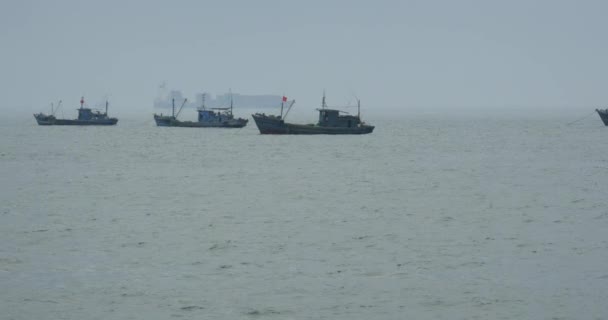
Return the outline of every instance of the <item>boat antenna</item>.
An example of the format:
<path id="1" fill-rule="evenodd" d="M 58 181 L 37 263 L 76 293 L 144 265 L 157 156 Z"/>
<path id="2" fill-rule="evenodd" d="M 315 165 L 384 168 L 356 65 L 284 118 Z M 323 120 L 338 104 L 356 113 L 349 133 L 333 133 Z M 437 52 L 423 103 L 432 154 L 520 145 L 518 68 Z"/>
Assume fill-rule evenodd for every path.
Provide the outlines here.
<path id="1" fill-rule="evenodd" d="M 326 97 L 325 90 L 323 90 L 322 103 L 322 108 L 323 110 L 326 106 Z"/>
<path id="2" fill-rule="evenodd" d="M 357 102 L 357 109 L 358 107 L 357 118 L 358 116 L 360 121 L 360 100 L 356 94 L 352 93 L 351 93 L 353 97 L 354 97 Z"/>
<path id="3" fill-rule="evenodd" d="M 181 112 L 182 110 L 182 109 L 187 101 L 187 97 L 186 100 L 185 98 L 181 106 L 180 107 L 179 111 L 178 112 L 176 116 L 175 114 L 175 118 L 177 118 Z"/>
<path id="4" fill-rule="evenodd" d="M 172 98 L 172 117 L 175 118 L 175 100 L 176 99 Z"/>

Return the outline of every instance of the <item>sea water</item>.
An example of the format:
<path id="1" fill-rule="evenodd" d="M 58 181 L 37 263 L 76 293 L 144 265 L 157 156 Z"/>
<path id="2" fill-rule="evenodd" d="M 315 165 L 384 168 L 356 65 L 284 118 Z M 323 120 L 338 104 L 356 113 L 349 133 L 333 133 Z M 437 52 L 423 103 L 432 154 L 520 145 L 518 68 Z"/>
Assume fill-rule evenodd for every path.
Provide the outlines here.
<path id="1" fill-rule="evenodd" d="M 244 129 L 158 128 L 151 119 L 121 119 L 116 127 L 37 126 L 33 118 L 0 122 L 0 319 L 604 319 L 608 317 L 608 211 L 605 200 L 608 183 L 608 130 L 595 116 L 567 125 L 575 117 L 550 113 L 533 116 L 522 114 L 482 113 L 457 114 L 419 113 L 366 119 L 377 127 L 373 134 L 358 136 L 260 136 L 252 120 Z"/>

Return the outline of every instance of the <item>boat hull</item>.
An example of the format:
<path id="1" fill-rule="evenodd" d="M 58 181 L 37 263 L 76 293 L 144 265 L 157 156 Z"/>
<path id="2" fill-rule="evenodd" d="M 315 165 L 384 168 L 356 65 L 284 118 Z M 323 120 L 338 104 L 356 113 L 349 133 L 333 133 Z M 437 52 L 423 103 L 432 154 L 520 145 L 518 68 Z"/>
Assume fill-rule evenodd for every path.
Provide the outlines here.
<path id="1" fill-rule="evenodd" d="M 333 127 L 313 125 L 307 125 L 286 123 L 281 119 L 277 117 L 255 114 L 254 113 L 253 118 L 261 134 L 299 134 L 303 135 L 322 134 L 334 135 L 343 134 L 367 134 L 372 133 L 375 127 L 367 125 L 361 125 L 353 127 Z"/>
<path id="2" fill-rule="evenodd" d="M 40 125 L 46 126 L 53 125 L 73 125 L 77 126 L 102 125 L 115 125 L 119 120 L 115 118 L 99 119 L 88 120 L 68 119 L 57 119 L 53 116 L 47 116 L 38 114 L 34 116 L 39 126 Z"/>
<path id="3" fill-rule="evenodd" d="M 599 115 L 602 121 L 605 125 L 606 126 L 608 126 L 608 109 L 600 110 L 601 109 L 596 109 L 596 111 Z"/>
<path id="4" fill-rule="evenodd" d="M 171 123 L 173 119 L 172 117 L 162 116 L 154 115 L 154 119 L 156 123 L 157 126 L 172 126 Z"/>
<path id="5" fill-rule="evenodd" d="M 172 117 L 155 115 L 154 118 L 157 126 L 172 127 L 179 127 L 202 128 L 241 128 L 247 125 L 248 121 L 247 119 L 232 119 L 227 121 L 221 122 L 204 122 L 182 121 L 175 119 Z"/>

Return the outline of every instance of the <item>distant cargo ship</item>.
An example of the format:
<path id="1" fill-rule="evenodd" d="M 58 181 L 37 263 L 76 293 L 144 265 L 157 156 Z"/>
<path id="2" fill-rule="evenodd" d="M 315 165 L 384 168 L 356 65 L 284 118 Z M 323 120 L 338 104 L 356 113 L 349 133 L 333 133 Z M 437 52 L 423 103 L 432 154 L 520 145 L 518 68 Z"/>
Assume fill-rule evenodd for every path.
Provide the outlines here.
<path id="1" fill-rule="evenodd" d="M 247 109 L 263 109 L 275 106 L 277 101 L 280 101 L 281 97 L 280 95 L 261 94 L 255 95 L 248 95 L 229 92 L 213 95 L 201 92 L 194 95 L 194 99 L 188 98 L 188 101 L 184 107 L 186 109 L 190 108 L 195 109 L 199 108 L 202 104 L 204 99 L 205 104 L 208 109 L 212 108 L 225 107 L 229 105 L 231 99 L 234 101 L 234 105 L 240 110 Z M 168 94 L 162 93 L 154 99 L 153 106 L 156 110 L 166 109 L 170 109 L 172 98 L 175 98 L 177 104 L 181 103 L 185 97 L 180 90 L 171 90 Z"/>
<path id="2" fill-rule="evenodd" d="M 291 102 L 285 115 L 283 115 L 284 104 L 288 98 L 283 97 L 281 105 L 281 113 L 279 116 L 260 113 L 252 114 L 253 118 L 261 134 L 304 134 L 308 135 L 313 134 L 365 134 L 372 133 L 375 127 L 364 123 L 360 119 L 360 103 L 358 100 L 358 114 L 355 116 L 343 111 L 334 109 L 329 109 L 325 102 L 325 95 L 323 95 L 321 108 L 317 109 L 319 112 L 319 119 L 317 124 L 296 124 L 284 122 L 284 119 L 295 102 L 295 100 Z M 346 113 L 346 115 L 340 115 L 340 113 Z"/>
<path id="3" fill-rule="evenodd" d="M 175 102 L 172 98 L 172 116 L 154 115 L 155 123 L 159 126 L 188 127 L 220 128 L 241 128 L 247 125 L 249 119 L 235 118 L 233 114 L 233 104 L 231 99 L 230 108 L 215 108 L 207 109 L 205 106 L 203 97 L 203 106 L 197 110 L 198 114 L 198 121 L 195 122 L 191 121 L 183 121 L 177 120 L 177 118 L 187 100 L 185 99 L 176 116 L 175 111 Z"/>
<path id="4" fill-rule="evenodd" d="M 119 119 L 108 117 L 108 103 L 106 100 L 105 112 L 103 113 L 97 110 L 94 111 L 89 108 L 84 108 L 84 97 L 82 97 L 80 101 L 81 106 L 78 110 L 78 119 L 57 119 L 54 114 L 59 107 L 61 102 L 58 104 L 57 109 L 53 110 L 49 116 L 43 113 L 34 114 L 35 119 L 39 125 L 115 125 Z"/>

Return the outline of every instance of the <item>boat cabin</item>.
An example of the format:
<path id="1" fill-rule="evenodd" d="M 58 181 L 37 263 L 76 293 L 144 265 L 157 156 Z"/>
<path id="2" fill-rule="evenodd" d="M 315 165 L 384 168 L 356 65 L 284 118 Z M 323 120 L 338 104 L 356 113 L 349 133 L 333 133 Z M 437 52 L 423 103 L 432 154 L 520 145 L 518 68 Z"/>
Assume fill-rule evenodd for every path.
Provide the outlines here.
<path id="1" fill-rule="evenodd" d="M 357 127 L 360 125 L 360 121 L 359 117 L 351 115 L 340 115 L 340 112 L 344 111 L 324 108 L 322 109 L 317 109 L 319 112 L 319 121 L 317 125 L 327 127 L 344 127 L 348 128 L 353 127 Z"/>
<path id="2" fill-rule="evenodd" d="M 222 120 L 229 120 L 233 117 L 230 111 L 230 108 L 212 108 L 211 110 L 207 109 L 198 109 L 198 122 L 222 122 Z"/>
<path id="3" fill-rule="evenodd" d="M 102 114 L 101 112 L 97 111 L 92 111 L 91 109 L 87 108 L 79 108 L 78 111 L 78 120 L 88 120 L 101 119 L 106 117 L 106 114 Z"/>

